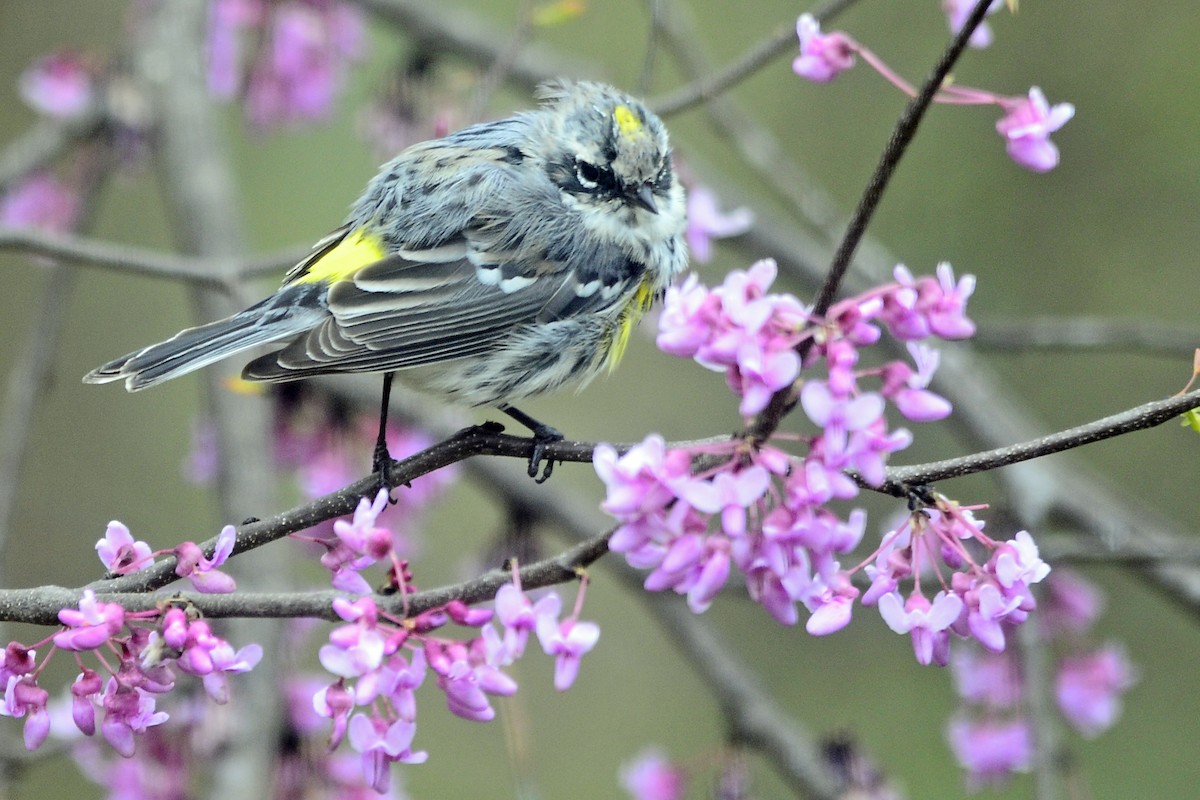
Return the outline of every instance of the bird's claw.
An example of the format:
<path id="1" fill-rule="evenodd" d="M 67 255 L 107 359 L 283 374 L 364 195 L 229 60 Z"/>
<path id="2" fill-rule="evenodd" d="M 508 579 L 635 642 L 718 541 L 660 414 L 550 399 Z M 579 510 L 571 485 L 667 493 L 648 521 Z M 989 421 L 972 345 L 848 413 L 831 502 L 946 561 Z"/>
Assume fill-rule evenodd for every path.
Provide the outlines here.
<path id="1" fill-rule="evenodd" d="M 553 427 L 540 424 L 533 432 L 533 447 L 528 464 L 527 474 L 539 484 L 544 483 L 551 475 L 556 462 L 553 457 L 546 458 L 547 445 L 563 440 L 563 434 Z M 540 476 L 539 471 L 542 467 Z"/>

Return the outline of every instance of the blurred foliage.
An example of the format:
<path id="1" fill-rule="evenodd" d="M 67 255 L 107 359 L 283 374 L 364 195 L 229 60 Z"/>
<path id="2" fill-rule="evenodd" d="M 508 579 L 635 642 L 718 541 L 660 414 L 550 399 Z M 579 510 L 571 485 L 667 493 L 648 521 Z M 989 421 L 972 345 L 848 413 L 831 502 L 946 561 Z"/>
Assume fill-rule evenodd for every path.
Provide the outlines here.
<path id="1" fill-rule="evenodd" d="M 1139 7 L 1022 2 L 1019 14 L 992 16 L 998 42 L 988 51 L 967 53 L 954 79 L 1019 95 L 1032 84 L 1078 107 L 1077 118 L 1055 137 L 1064 154 L 1060 167 L 1044 177 L 1024 172 L 1005 158 L 990 109 L 934 108 L 882 206 L 871 233 L 919 273 L 943 259 L 980 278 L 970 311 L 980 321 L 1060 314 L 1096 314 L 1194 324 L 1200 166 L 1195 144 L 1200 112 L 1200 75 L 1192 66 L 1200 21 L 1192 3 L 1174 0 Z M 67 302 L 70 318 L 33 431 L 6 563 L 14 585 L 78 584 L 98 576 L 91 546 L 114 517 L 158 547 L 214 534 L 220 525 L 208 490 L 183 483 L 180 473 L 198 400 L 192 378 L 132 397 L 111 387 L 83 387 L 78 376 L 113 355 L 166 336 L 192 322 L 183 289 L 169 284 L 83 269 Z M 520 668 L 519 716 L 527 724 L 533 773 L 544 797 L 613 797 L 617 765 L 654 740 L 676 757 L 703 759 L 721 746 L 721 722 L 703 687 L 630 596 L 608 581 L 600 568 L 586 610 L 605 632 L 573 691 L 554 697 L 545 662 Z M 957 796 L 962 787 L 941 732 L 953 702 L 947 673 L 914 664 L 907 639 L 892 637 L 869 611 L 847 632 L 822 640 L 779 626 L 729 596 L 708 615 L 794 716 L 817 731 L 852 731 L 913 798 Z M 1101 635 L 1123 640 L 1143 673 L 1117 728 L 1093 742 L 1070 741 L 1093 797 L 1190 797 L 1200 782 L 1195 736 L 1200 712 L 1200 637 L 1194 620 L 1140 585 L 1135 572 L 1096 567 L 1088 573 L 1112 592 Z M 409 46 L 400 32 L 379 23 L 371 28 L 372 55 L 328 124 L 271 135 L 249 134 L 233 108 L 224 115 L 238 177 L 245 236 L 257 253 L 315 240 L 336 225 L 380 159 L 358 136 L 359 109 Z M 905 99 L 861 66 L 828 87 L 802 83 L 789 70 L 789 54 L 732 92 L 849 211 Z M 579 439 L 628 441 L 658 430 L 669 439 L 725 433 L 740 424 L 720 377 L 657 353 L 644 337 L 620 372 L 581 394 L 534 401 L 529 410 Z M 1175 392 L 1190 375 L 1190 361 L 1132 354 L 994 353 L 987 357 L 1052 431 Z M 123 3 L 48 0 L 0 4 L 0 144 L 17 138 L 34 120 L 15 92 L 15 78 L 38 54 L 65 45 L 110 55 L 121 53 L 127 9 Z M 430 764 L 402 770 L 415 798 L 511 795 L 503 725 L 478 726 L 449 717 L 426 690 L 418 743 L 432 753 Z M 1111 484 L 1168 519 L 1195 520 L 1195 438 L 1169 426 L 1059 457 L 1101 471 Z M 597 67 L 619 86 L 636 82 L 649 32 L 643 2 L 588 3 L 585 14 L 536 31 L 538 41 Z M 926 73 L 947 37 L 937 2 L 861 2 L 836 22 L 915 82 Z M 431 518 L 421 579 L 428 585 L 456 577 L 501 519 L 484 495 L 463 486 Z M 152 164 L 111 181 L 97 205 L 94 236 L 168 250 L 173 244 Z M 704 34 L 697 46 L 723 64 L 801 11 L 791 2 L 698 0 L 687 4 Z M 6 372 L 39 310 L 43 269 L 24 257 L 0 254 L 5 283 L 0 361 Z M 713 168 L 713 184 L 742 181 L 746 192 L 759 192 L 727 142 L 706 131 L 700 111 L 668 119 L 679 154 Z M 17 786 L 13 797 L 94 796 L 94 789 L 63 785 L 62 771 L 42 764 Z M 587 466 L 567 465 L 544 489 L 570 486 L 598 499 L 598 483 Z M 518 2 L 476 3 L 501 38 L 512 26 Z M 701 271 L 710 281 L 758 256 L 725 248 Z M 903 461 L 960 453 L 955 440 L 939 433 Z M 678 86 L 681 74 L 662 51 L 650 96 Z M 966 501 L 987 501 L 985 480 L 938 487 Z M 785 792 L 765 770 L 756 769 L 756 796 L 783 797 Z M 514 92 L 495 98 L 495 114 L 529 102 Z M 1029 797 L 1032 782 L 1024 778 L 993 797 Z"/>

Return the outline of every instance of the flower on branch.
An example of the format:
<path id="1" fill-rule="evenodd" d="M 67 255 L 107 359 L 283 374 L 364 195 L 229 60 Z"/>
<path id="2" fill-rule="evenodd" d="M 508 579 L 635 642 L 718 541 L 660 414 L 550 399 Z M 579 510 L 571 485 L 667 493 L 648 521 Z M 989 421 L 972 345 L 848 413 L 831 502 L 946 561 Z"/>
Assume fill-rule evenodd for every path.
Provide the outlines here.
<path id="1" fill-rule="evenodd" d="M 229 593 L 235 591 L 236 585 L 232 577 L 216 569 L 224 563 L 232 553 L 236 540 L 236 529 L 231 525 L 226 525 L 218 536 L 212 558 L 205 558 L 201 549 L 193 542 L 184 542 L 174 549 L 177 560 L 175 571 L 177 575 L 188 579 L 196 590 L 203 593 Z"/>
<path id="2" fill-rule="evenodd" d="M 839 74 L 854 66 L 855 60 L 854 56 L 858 48 L 857 43 L 846 34 L 841 32 L 826 34 L 820 33 L 820 24 L 811 14 L 805 13 L 797 20 L 797 34 L 799 41 L 800 53 L 793 61 L 792 67 L 795 74 L 814 82 L 823 83 L 831 81 Z"/>
<path id="3" fill-rule="evenodd" d="M 95 548 L 102 563 L 109 572 L 118 575 L 130 574 L 147 568 L 153 564 L 153 555 L 148 544 L 139 540 L 134 540 L 129 530 L 124 524 L 114 520 L 108 524 L 105 537 L 96 543 Z"/>

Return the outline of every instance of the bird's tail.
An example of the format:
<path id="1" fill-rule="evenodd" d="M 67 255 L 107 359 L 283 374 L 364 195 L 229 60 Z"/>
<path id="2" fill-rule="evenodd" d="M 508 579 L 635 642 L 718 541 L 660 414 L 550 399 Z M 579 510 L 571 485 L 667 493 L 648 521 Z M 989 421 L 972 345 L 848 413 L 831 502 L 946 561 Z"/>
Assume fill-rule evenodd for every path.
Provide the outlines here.
<path id="1" fill-rule="evenodd" d="M 181 331 L 170 339 L 133 352 L 105 364 L 88 373 L 83 379 L 85 383 L 107 383 L 124 379 L 128 391 L 137 391 L 181 376 L 248 349 L 307 331 L 327 316 L 324 285 L 312 283 L 289 285 L 271 297 L 231 317 Z"/>

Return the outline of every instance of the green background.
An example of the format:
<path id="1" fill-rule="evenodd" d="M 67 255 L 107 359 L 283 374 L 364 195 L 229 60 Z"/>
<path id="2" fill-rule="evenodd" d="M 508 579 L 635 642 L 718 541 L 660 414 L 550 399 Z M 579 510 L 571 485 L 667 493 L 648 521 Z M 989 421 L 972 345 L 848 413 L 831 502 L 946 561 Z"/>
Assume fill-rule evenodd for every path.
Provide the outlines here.
<path id="1" fill-rule="evenodd" d="M 1078 116 L 1055 136 L 1064 158 L 1049 175 L 1029 174 L 1005 158 L 992 109 L 934 108 L 903 163 L 870 231 L 919 274 L 944 259 L 980 278 L 970 311 L 979 322 L 1087 313 L 1194 326 L 1200 161 L 1196 147 L 1200 97 L 1195 57 L 1200 21 L 1192 2 L 1091 5 L 1029 2 L 991 17 L 998 41 L 989 51 L 968 53 L 954 73 L 957 82 L 1016 95 L 1040 84 L 1052 102 L 1073 101 Z M 99 576 L 91 547 L 114 517 L 157 548 L 209 537 L 221 526 L 211 493 L 181 479 L 200 385 L 193 377 L 138 395 L 80 384 L 79 376 L 100 362 L 193 323 L 185 291 L 178 285 L 90 270 L 80 271 L 48 387 L 34 420 L 4 567 L 12 586 L 77 585 Z M 599 568 L 584 613 L 604 630 L 574 689 L 560 697 L 550 687 L 549 661 L 532 653 L 517 670 L 522 690 L 500 713 L 524 723 L 536 781 L 544 797 L 615 797 L 617 767 L 649 742 L 660 742 L 673 756 L 702 763 L 721 748 L 722 724 L 702 683 L 630 596 Z M 821 640 L 777 625 L 730 593 L 708 615 L 789 713 L 818 732 L 851 731 L 911 797 L 954 797 L 963 791 L 941 730 L 954 705 L 947 672 L 913 664 L 908 640 L 890 635 L 872 610 L 860 611 L 849 630 Z M 1123 641 L 1141 673 L 1117 728 L 1094 741 L 1069 740 L 1093 798 L 1191 797 L 1200 785 L 1200 637 L 1192 617 L 1141 584 L 1134 573 L 1111 567 L 1086 570 L 1110 595 L 1097 635 Z M 379 159 L 357 134 L 357 110 L 407 44 L 394 28 L 372 25 L 372 53 L 328 124 L 263 136 L 248 133 L 235 109 L 222 116 L 233 154 L 246 240 L 256 254 L 313 241 L 337 224 Z M 826 87 L 805 83 L 791 74 L 789 53 L 733 92 L 847 211 L 855 201 L 905 99 L 863 65 Z M 671 440 L 721 433 L 737 428 L 736 407 L 717 376 L 661 354 L 642 336 L 620 371 L 581 394 L 536 400 L 527 409 L 579 439 L 629 441 L 658 430 Z M 1190 375 L 1190 356 L 995 352 L 985 356 L 1051 432 L 1176 392 Z M 63 45 L 103 54 L 120 53 L 130 14 L 123 2 L 9 2 L 0 4 L 0 147 L 35 122 L 16 92 L 15 79 L 36 56 Z M 1172 425 L 1056 457 L 1103 472 L 1117 493 L 1186 527 L 1196 519 L 1197 438 Z M 405 783 L 415 798 L 512 796 L 504 729 L 451 718 L 432 687 L 423 689 L 418 745 L 432 753 L 428 765 L 403 769 Z M 582 18 L 536 34 L 538 39 L 602 70 L 601 76 L 625 87 L 636 82 L 648 33 L 643 3 L 596 0 Z M 861 2 L 837 22 L 913 81 L 925 75 L 947 37 L 937 2 Z M 429 521 L 420 576 L 428 587 L 456 577 L 503 519 L 481 491 L 465 483 Z M 173 248 L 152 163 L 113 179 L 98 204 L 93 236 L 163 250 Z M 696 45 L 724 64 L 803 10 L 787 2 L 689 2 L 703 33 Z M 0 253 L 4 330 L 0 350 L 5 376 L 39 314 L 45 271 L 26 257 Z M 747 195 L 760 194 L 727 142 L 705 131 L 700 113 L 668 119 L 679 154 L 713 170 L 713 183 L 736 182 Z M 52 761 L 36 765 L 14 788 L 14 798 L 97 795 Z M 963 446 L 948 435 L 917 430 L 920 441 L 898 464 L 960 454 Z M 599 500 L 599 483 L 586 465 L 567 465 L 549 482 Z M 708 281 L 768 254 L 723 249 L 717 262 L 698 267 Z M 479 4 L 502 39 L 513 26 L 516 2 Z M 965 502 L 988 501 L 988 482 L 939 485 Z M 785 790 L 755 761 L 755 796 L 782 797 Z M 666 55 L 651 95 L 678 85 Z M 1030 797 L 1033 781 L 1018 778 L 1000 797 Z M 515 95 L 501 95 L 493 113 L 527 103 Z M 890 510 L 876 504 L 872 532 Z"/>

